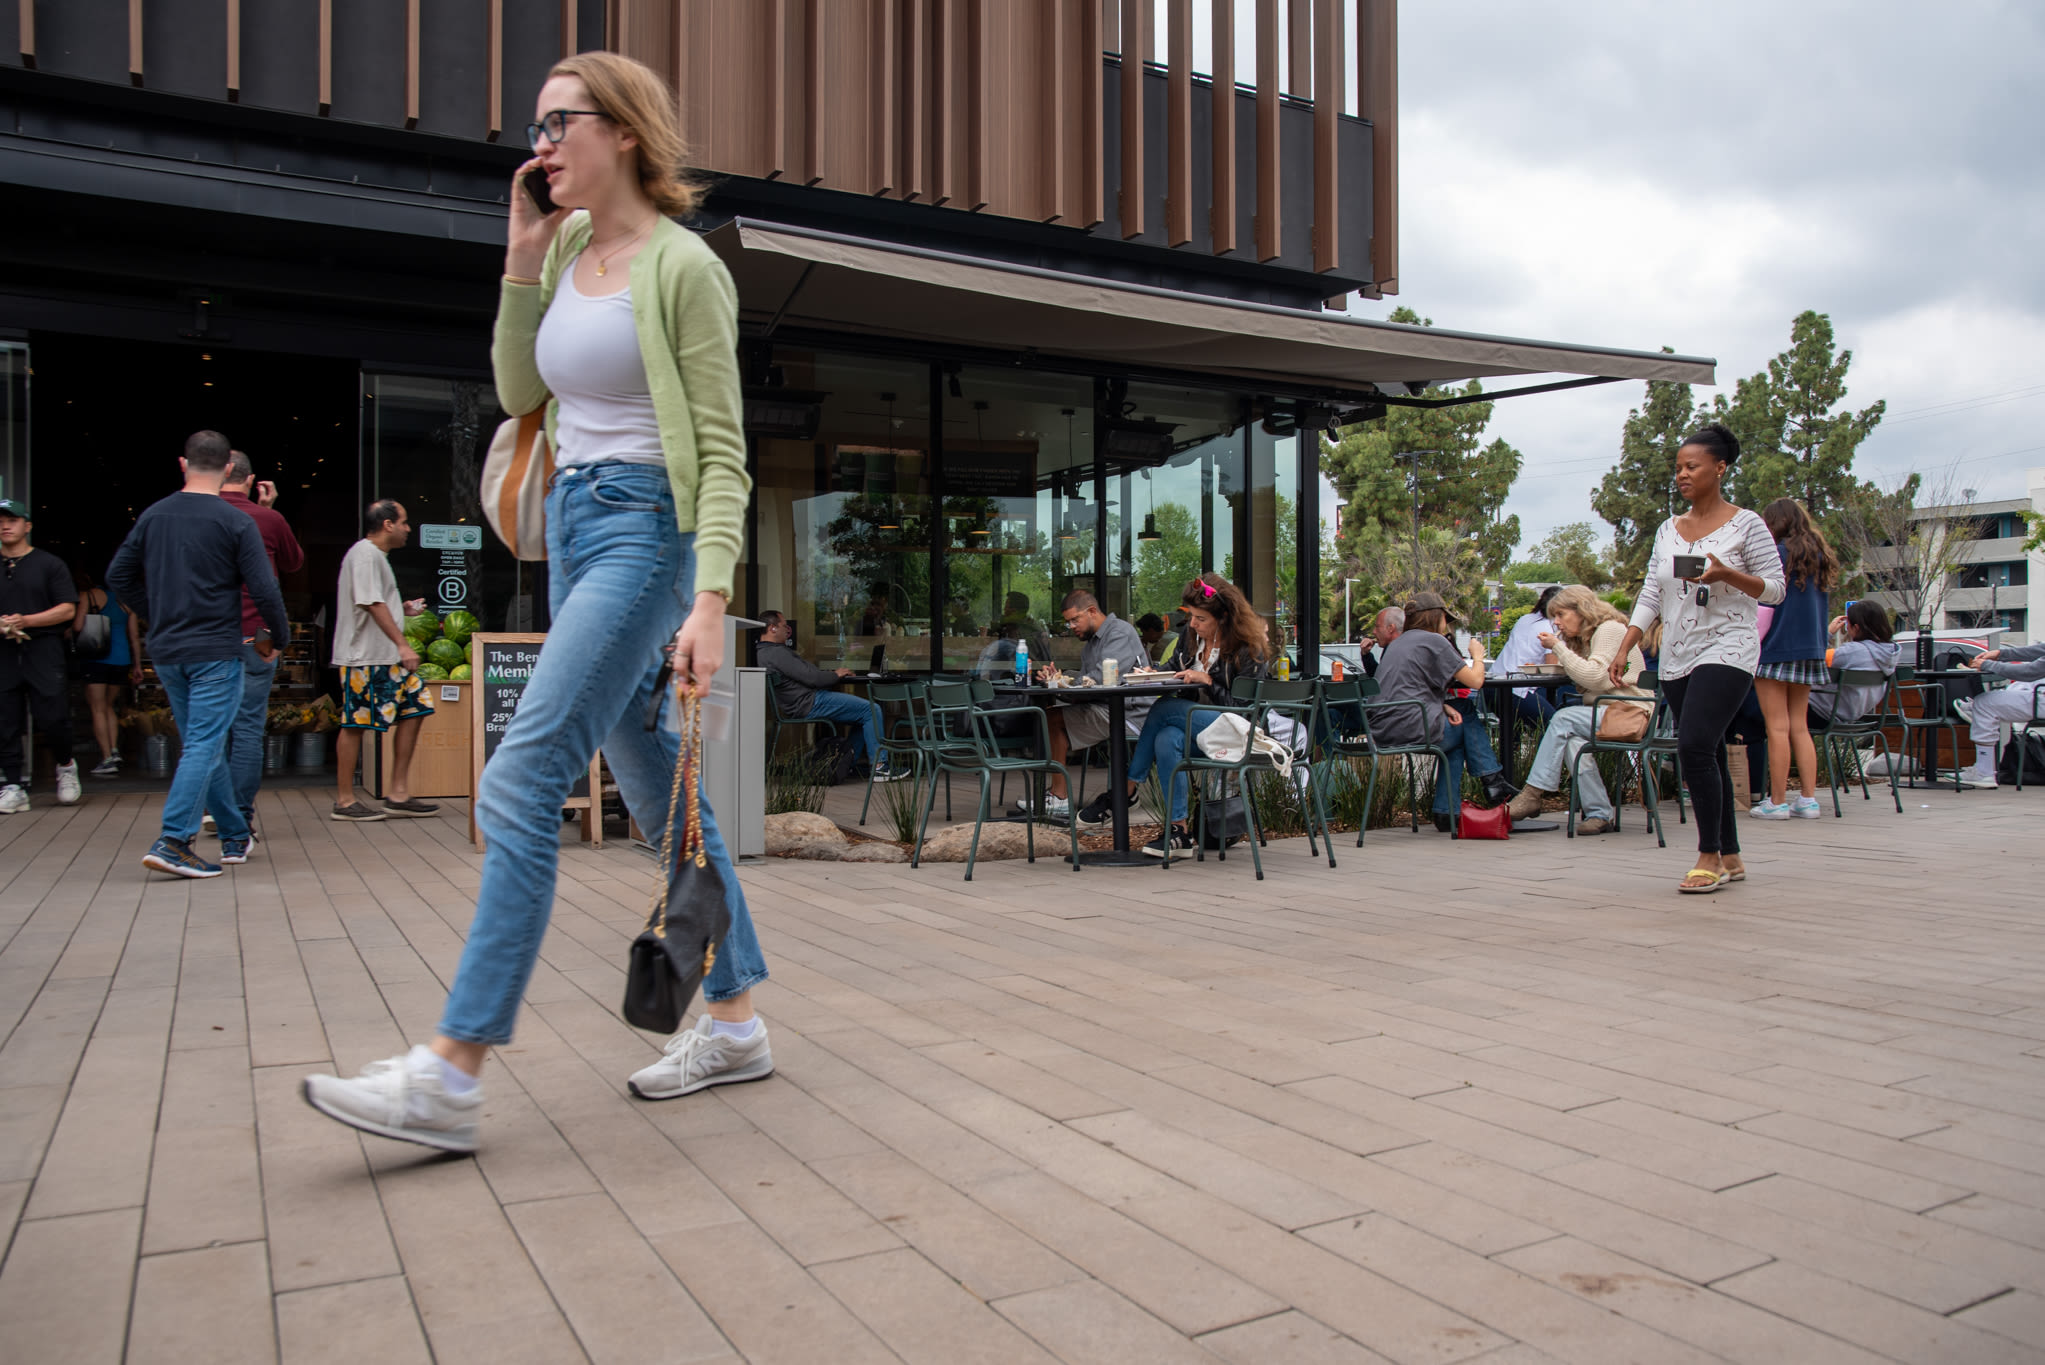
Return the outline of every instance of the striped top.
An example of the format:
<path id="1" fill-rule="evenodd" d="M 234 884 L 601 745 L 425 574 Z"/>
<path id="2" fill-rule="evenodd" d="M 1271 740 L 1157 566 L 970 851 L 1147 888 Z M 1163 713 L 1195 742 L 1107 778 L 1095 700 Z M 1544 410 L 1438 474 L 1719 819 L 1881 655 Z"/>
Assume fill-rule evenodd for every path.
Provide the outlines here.
<path id="1" fill-rule="evenodd" d="M 1657 530 L 1645 580 L 1630 621 L 1645 632 L 1659 616 L 1665 624 L 1659 673 L 1662 678 L 1681 678 L 1702 664 L 1722 664 L 1753 674 L 1759 662 L 1760 644 L 1756 618 L 1759 605 L 1781 603 L 1785 593 L 1784 569 L 1774 541 L 1761 515 L 1743 508 L 1721 527 L 1692 542 L 1678 533 L 1675 517 L 1665 521 Z M 1675 556 L 1714 554 L 1726 567 L 1761 578 L 1765 589 L 1758 601 L 1726 583 L 1711 583 L 1705 604 L 1697 603 L 1698 585 L 1675 577 Z"/>

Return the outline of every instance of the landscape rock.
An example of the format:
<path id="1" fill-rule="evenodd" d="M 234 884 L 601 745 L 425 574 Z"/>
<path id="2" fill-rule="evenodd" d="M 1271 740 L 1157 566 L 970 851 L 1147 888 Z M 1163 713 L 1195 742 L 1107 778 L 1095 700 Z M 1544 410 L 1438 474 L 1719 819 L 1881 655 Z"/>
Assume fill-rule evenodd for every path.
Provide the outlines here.
<path id="1" fill-rule="evenodd" d="M 819 814 L 798 811 L 766 815 L 764 819 L 765 851 L 770 855 L 818 856 L 807 851 L 826 846 L 841 850 L 849 841 L 833 821 Z"/>
<path id="2" fill-rule="evenodd" d="M 1025 826 L 1019 823 L 989 821 L 983 826 L 977 856 L 978 861 L 1021 859 L 1027 855 Z M 973 824 L 966 822 L 932 832 L 924 844 L 921 860 L 925 862 L 964 862 L 973 837 Z M 1037 856 L 1056 858 L 1069 851 L 1069 844 L 1063 832 L 1040 826 L 1036 838 Z"/>
<path id="3" fill-rule="evenodd" d="M 875 841 L 871 842 L 853 843 L 843 850 L 839 860 L 846 862 L 907 863 L 910 854 L 895 844 Z"/>

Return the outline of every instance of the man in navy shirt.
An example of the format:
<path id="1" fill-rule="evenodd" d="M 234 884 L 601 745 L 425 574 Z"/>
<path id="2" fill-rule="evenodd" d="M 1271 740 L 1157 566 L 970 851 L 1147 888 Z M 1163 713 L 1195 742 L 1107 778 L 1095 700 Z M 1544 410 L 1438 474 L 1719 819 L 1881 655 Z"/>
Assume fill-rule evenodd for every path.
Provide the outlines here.
<path id="1" fill-rule="evenodd" d="M 24 502 L 0 499 L 0 814 L 27 811 L 31 764 L 22 742 L 24 710 L 28 713 L 52 750 L 56 771 L 59 804 L 73 804 L 80 798 L 80 783 L 71 748 L 63 636 L 75 613 L 78 595 L 66 566 L 55 556 L 30 544 L 32 524 Z"/>
<path id="2" fill-rule="evenodd" d="M 164 809 L 161 835 L 144 856 L 145 867 L 197 879 L 221 875 L 221 866 L 199 858 L 190 847 L 205 809 L 214 812 L 221 838 L 221 863 L 246 862 L 250 835 L 226 761 L 226 741 L 243 693 L 242 591 L 246 587 L 279 649 L 291 636 L 282 597 L 255 521 L 219 497 L 231 457 L 229 442 L 217 432 L 201 431 L 188 438 L 182 460 L 184 488 L 146 509 L 108 567 L 107 582 L 122 602 L 149 623 L 147 641 L 152 663 L 169 698 L 182 740 L 182 753 Z"/>

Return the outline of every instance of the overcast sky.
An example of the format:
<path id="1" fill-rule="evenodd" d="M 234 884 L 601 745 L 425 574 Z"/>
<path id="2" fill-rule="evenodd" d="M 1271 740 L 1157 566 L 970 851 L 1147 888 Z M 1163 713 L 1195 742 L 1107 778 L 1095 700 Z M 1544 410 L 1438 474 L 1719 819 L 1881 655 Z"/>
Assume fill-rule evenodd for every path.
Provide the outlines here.
<path id="1" fill-rule="evenodd" d="M 1890 414 L 1861 450 L 1857 471 L 1877 479 L 1953 466 L 1982 499 L 2023 496 L 2026 470 L 2045 456 L 2045 4 L 1975 0 L 1624 2 L 1620 0 L 1411 0 L 1401 6 L 1401 295 L 1355 311 L 1377 317 L 1401 302 L 1448 328 L 1714 356 L 1725 392 L 1787 346 L 1790 319 L 1806 307 L 1830 314 L 1841 344 L 1854 352 L 1848 401 L 1855 408 L 1886 398 Z M 1503 401 L 1490 427 L 1527 457 L 1507 511 L 1521 516 L 1526 546 L 1563 522 L 1596 519 L 1588 492 L 1616 460 L 1622 422 L 1645 388 L 1632 383 Z"/>

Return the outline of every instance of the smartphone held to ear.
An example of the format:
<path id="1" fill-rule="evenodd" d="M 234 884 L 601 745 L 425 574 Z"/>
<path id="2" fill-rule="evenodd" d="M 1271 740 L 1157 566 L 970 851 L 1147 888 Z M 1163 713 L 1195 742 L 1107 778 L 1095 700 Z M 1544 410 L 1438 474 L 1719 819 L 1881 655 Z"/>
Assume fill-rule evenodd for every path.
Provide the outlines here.
<path id="1" fill-rule="evenodd" d="M 550 214 L 558 210 L 558 206 L 551 197 L 546 173 L 544 169 L 536 168 L 525 173 L 521 179 L 524 190 L 535 206 L 542 214 Z"/>
<path id="2" fill-rule="evenodd" d="M 1675 577 L 1684 580 L 1693 580 L 1699 577 L 1706 571 L 1707 561 L 1704 555 L 1677 555 L 1673 557 Z"/>

